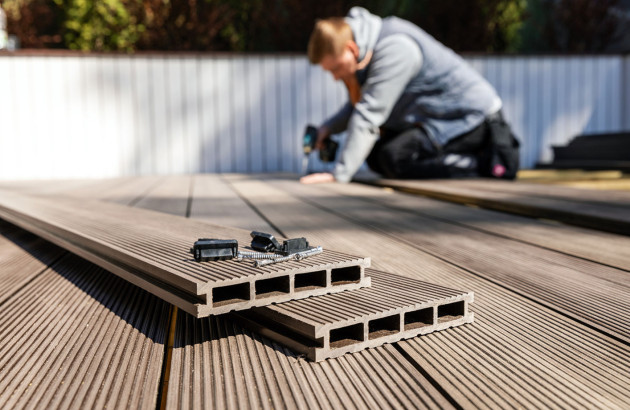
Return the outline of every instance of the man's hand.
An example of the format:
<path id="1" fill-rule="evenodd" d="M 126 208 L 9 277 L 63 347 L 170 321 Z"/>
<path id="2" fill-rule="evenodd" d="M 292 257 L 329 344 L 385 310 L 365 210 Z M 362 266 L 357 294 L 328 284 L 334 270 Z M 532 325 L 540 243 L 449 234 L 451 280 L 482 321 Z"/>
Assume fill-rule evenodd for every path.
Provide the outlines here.
<path id="1" fill-rule="evenodd" d="M 300 177 L 300 182 L 304 184 L 309 184 L 328 183 L 335 182 L 336 180 L 332 173 L 315 173 L 313 174 L 307 175 L 301 178 Z"/>
<path id="2" fill-rule="evenodd" d="M 315 146 L 315 149 L 319 149 L 320 150 L 324 148 L 325 147 L 324 142 L 327 138 L 329 138 L 331 134 L 329 129 L 325 126 L 322 126 L 318 128 L 317 139 Z"/>

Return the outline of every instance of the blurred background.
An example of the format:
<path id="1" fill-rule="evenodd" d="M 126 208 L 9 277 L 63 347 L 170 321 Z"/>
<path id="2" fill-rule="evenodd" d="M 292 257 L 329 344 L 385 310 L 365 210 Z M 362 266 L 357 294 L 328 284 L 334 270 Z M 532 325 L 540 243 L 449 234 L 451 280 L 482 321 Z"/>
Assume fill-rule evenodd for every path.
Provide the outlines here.
<path id="1" fill-rule="evenodd" d="M 346 90 L 318 67 L 309 65 L 304 52 L 315 19 L 345 15 L 351 7 L 360 5 L 381 16 L 396 15 L 412 21 L 462 55 L 496 87 L 504 102 L 504 112 L 523 144 L 521 163 L 527 168 L 553 161 L 553 147 L 562 145 L 583 134 L 620 133 L 630 129 L 630 0 L 402 0 L 398 1 L 262 0 L 196 0 L 180 1 L 158 0 L 1 0 L 5 23 L 0 16 L 0 47 L 9 51 L 0 51 L 0 179 L 76 178 L 200 172 L 300 172 L 302 168 L 301 136 L 307 123 L 319 124 L 345 101 Z"/>

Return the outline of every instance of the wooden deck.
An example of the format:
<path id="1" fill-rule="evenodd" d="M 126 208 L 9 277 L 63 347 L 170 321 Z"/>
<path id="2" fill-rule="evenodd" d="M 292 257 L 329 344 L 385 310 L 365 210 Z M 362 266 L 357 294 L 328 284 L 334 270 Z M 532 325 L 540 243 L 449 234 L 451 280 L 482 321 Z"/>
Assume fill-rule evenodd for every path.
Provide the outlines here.
<path id="1" fill-rule="evenodd" d="M 568 210 L 578 218 L 606 218 L 605 231 L 630 221 L 630 193 L 586 190 L 533 184 L 493 184 L 488 181 L 433 183 L 423 191 L 493 198 L 503 201 L 504 213 L 361 184 L 300 186 L 293 176 L 206 175 L 128 178 L 116 180 L 0 183 L 0 189 L 47 196 L 95 199 L 144 208 L 249 230 L 260 230 L 287 237 L 306 236 L 311 243 L 344 253 L 371 256 L 373 268 L 475 293 L 475 323 L 317 363 L 312 362 L 220 315 L 198 320 L 92 264 L 0 220 L 0 407 L 269 408 L 590 408 L 630 408 L 630 237 L 590 228 L 510 214 L 506 202 L 527 203 L 531 211 L 557 206 L 558 213 L 539 214 L 550 219 Z"/>

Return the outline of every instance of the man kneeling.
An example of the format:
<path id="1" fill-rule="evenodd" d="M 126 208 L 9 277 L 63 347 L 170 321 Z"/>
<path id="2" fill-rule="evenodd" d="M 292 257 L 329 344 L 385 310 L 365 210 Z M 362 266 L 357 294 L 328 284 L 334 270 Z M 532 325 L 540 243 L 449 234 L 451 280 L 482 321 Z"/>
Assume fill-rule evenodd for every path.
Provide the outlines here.
<path id="1" fill-rule="evenodd" d="M 484 176 L 513 179 L 518 168 L 518 143 L 501 114 L 502 102 L 493 87 L 459 56 L 412 23 L 395 17 L 381 18 L 355 6 L 345 18 L 332 18 L 318 21 L 309 40 L 308 55 L 311 64 L 319 64 L 336 79 L 344 81 L 349 93 L 349 102 L 319 127 L 316 148 L 322 148 L 325 140 L 334 134 L 347 130 L 348 139 L 333 172 L 307 175 L 300 180 L 304 183 L 349 182 L 365 160 L 371 169 L 389 178 L 443 178 Z"/>

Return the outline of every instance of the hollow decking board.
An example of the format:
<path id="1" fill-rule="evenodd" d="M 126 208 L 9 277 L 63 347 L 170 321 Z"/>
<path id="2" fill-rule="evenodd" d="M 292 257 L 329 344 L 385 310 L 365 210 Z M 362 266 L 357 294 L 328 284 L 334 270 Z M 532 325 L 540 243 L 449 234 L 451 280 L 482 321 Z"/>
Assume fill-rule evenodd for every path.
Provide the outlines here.
<path id="1" fill-rule="evenodd" d="M 156 406 L 168 317 L 168 305 L 144 291 L 73 255 L 68 254 L 21 288 L 0 306 L 0 341 L 0 408 L 137 408 L 152 409 Z"/>
<path id="2" fill-rule="evenodd" d="M 594 191 L 582 190 L 571 188 L 538 186 L 551 189 L 558 188 L 576 191 L 586 191 L 590 197 L 586 200 L 580 200 L 564 197 L 553 196 L 548 194 L 540 195 L 534 195 L 530 192 L 522 193 L 510 190 L 492 189 L 483 189 L 482 185 L 472 184 L 468 181 L 457 181 L 457 186 L 451 181 L 438 181 L 398 180 L 379 179 L 375 180 L 360 180 L 360 182 L 383 187 L 388 187 L 433 198 L 459 203 L 475 205 L 484 208 L 533 217 L 551 219 L 578 226 L 625 235 L 630 235 L 630 215 L 627 211 L 627 201 L 626 196 L 622 196 L 610 203 L 592 197 Z M 579 197 L 579 192 L 572 195 Z M 616 193 L 615 198 L 620 194 Z"/>
<path id="3" fill-rule="evenodd" d="M 474 299 L 473 293 L 459 291 L 397 275 L 368 269 L 373 284 L 369 288 L 271 305 L 233 314 L 242 321 L 245 326 L 287 346 L 315 361 L 319 361 L 430 333 L 473 322 L 474 315 L 469 308 Z"/>
<path id="4" fill-rule="evenodd" d="M 242 328 L 239 324 L 223 316 L 196 319 L 183 312 L 179 312 L 170 368 L 169 381 L 165 404 L 167 408 L 187 408 L 191 407 L 212 408 L 282 408 L 286 407 L 333 408 L 436 408 L 449 409 L 453 406 L 410 362 L 390 345 L 320 363 L 312 363 L 298 356 L 283 346 Z M 226 200 L 226 206 L 241 210 L 246 204 L 234 194 L 231 187 L 225 183 L 219 189 L 219 195 Z M 218 194 L 212 191 L 215 184 L 203 184 L 193 189 L 192 210 L 199 197 L 204 205 L 208 198 Z M 253 213 L 242 212 L 244 226 L 262 223 Z M 155 210 L 160 211 L 160 202 L 152 201 Z M 265 231 L 270 231 L 270 227 L 263 227 Z M 168 191 L 168 197 L 174 194 Z"/>
<path id="5" fill-rule="evenodd" d="M 628 272 L 523 243 L 512 241 L 486 233 L 401 210 L 392 211 L 386 208 L 390 201 L 376 203 L 359 198 L 340 195 L 336 187 L 315 187 L 311 188 L 293 187 L 292 182 L 275 182 L 277 186 L 289 187 L 296 195 L 307 193 L 309 199 L 320 206 L 333 210 L 350 210 L 356 216 L 369 222 L 369 226 L 387 233 L 393 238 L 400 238 L 415 247 L 452 263 L 528 297 L 630 343 L 630 324 L 624 319 L 630 316 L 630 276 Z M 350 192 L 353 187 L 345 187 L 344 192 Z"/>
<path id="6" fill-rule="evenodd" d="M 377 230 L 367 228 L 369 221 L 354 215 L 349 208 L 337 209 L 333 212 L 307 203 L 308 198 L 297 199 L 294 195 L 300 187 L 297 183 L 290 187 L 291 194 L 262 181 L 240 179 L 229 182 L 258 207 L 261 212 L 288 235 L 308 229 L 309 236 L 326 246 L 350 252 L 363 252 L 367 249 L 379 249 L 372 256 L 373 267 L 458 289 L 469 289 L 475 292 L 475 324 L 434 333 L 397 344 L 462 407 L 529 407 L 624 408 L 630 404 L 627 386 L 630 381 L 630 349 L 626 343 L 608 337 L 606 333 L 592 329 L 544 306 L 439 259 Z M 432 355 L 425 357 L 422 349 L 430 343 Z M 309 219 L 301 218 L 305 214 L 310 215 Z"/>
<path id="7" fill-rule="evenodd" d="M 242 246 L 250 242 L 249 232 L 191 220 L 170 215 L 95 201 L 91 202 L 64 198 L 53 199 L 7 193 L 0 198 L 0 216 L 57 244 L 150 291 L 196 316 L 204 316 L 294 299 L 369 286 L 369 279 L 364 276 L 364 268 L 369 266 L 369 259 L 352 256 L 329 250 L 302 261 L 292 261 L 256 268 L 248 261 L 240 262 L 234 260 L 205 263 L 194 262 L 187 250 L 198 237 L 236 238 Z M 297 275 L 310 274 L 314 272 L 324 272 L 325 282 L 313 287 L 294 287 L 294 279 Z M 272 283 L 279 292 L 266 292 L 267 279 L 281 278 Z M 234 287 L 238 293 L 231 297 Z"/>

